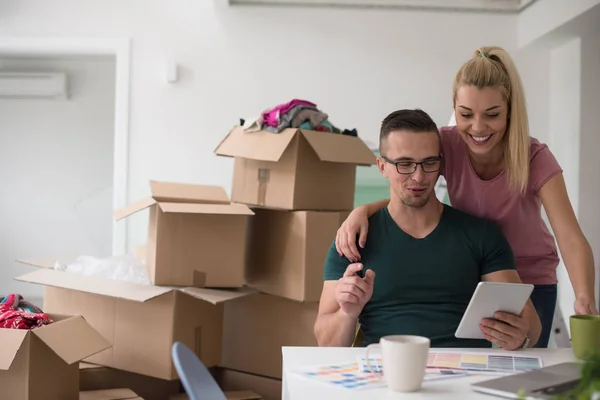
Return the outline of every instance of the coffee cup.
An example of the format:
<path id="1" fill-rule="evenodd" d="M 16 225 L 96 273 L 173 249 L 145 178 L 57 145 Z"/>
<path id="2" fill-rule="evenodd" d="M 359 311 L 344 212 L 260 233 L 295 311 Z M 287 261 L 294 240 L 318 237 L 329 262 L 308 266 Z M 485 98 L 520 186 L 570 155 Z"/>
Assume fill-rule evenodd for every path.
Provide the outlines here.
<path id="1" fill-rule="evenodd" d="M 572 315 L 570 318 L 571 342 L 574 355 L 579 359 L 583 360 L 587 360 L 600 357 L 600 315 Z"/>
<path id="2" fill-rule="evenodd" d="M 420 390 L 426 369 L 430 344 L 430 339 L 421 336 L 407 335 L 391 335 L 382 337 L 379 343 L 371 344 L 367 346 L 365 356 L 367 365 L 370 371 L 374 371 L 369 359 L 369 355 L 372 350 L 379 348 L 381 353 L 384 379 L 389 389 L 398 392 L 410 392 Z"/>

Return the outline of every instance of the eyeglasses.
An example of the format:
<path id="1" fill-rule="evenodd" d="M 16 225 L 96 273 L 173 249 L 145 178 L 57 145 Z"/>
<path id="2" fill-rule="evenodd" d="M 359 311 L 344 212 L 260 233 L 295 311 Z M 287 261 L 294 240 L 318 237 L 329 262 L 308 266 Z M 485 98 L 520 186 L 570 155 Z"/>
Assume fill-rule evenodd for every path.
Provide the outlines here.
<path id="1" fill-rule="evenodd" d="M 432 173 L 437 172 L 440 170 L 442 162 L 442 157 L 430 158 L 420 162 L 403 160 L 401 161 L 392 161 L 382 155 L 382 159 L 388 163 L 395 165 L 396 169 L 399 174 L 409 175 L 414 173 L 419 165 L 420 165 L 424 173 Z"/>

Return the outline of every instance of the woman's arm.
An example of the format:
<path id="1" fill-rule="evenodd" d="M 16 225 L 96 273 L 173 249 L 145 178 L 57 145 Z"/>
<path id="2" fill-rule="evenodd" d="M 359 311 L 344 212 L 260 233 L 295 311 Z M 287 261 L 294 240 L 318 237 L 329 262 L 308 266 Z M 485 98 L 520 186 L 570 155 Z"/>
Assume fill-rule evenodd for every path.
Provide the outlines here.
<path id="1" fill-rule="evenodd" d="M 339 255 L 344 256 L 352 262 L 357 262 L 361 259 L 359 250 L 356 245 L 356 238 L 359 234 L 359 246 L 363 248 L 366 242 L 369 222 L 368 218 L 389 204 L 389 198 L 371 203 L 359 206 L 352 211 L 337 231 L 335 244 Z"/>
<path id="2" fill-rule="evenodd" d="M 576 314 L 598 314 L 594 290 L 595 276 L 593 254 L 591 248 L 580 227 L 569 199 L 563 175 L 560 173 L 551 178 L 540 189 L 539 194 L 552 228 L 556 237 L 559 248 L 576 296 L 575 310 Z"/>
<path id="3" fill-rule="evenodd" d="M 366 206 L 368 218 L 374 214 L 378 211 L 388 206 L 390 199 L 388 198 L 364 205 L 365 208 Z"/>

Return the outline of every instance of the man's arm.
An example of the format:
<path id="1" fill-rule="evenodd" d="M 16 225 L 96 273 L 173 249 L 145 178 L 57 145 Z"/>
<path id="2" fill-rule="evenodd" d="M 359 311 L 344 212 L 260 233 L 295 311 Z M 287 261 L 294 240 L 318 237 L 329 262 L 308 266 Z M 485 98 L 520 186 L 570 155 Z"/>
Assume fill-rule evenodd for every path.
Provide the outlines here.
<path id="1" fill-rule="evenodd" d="M 329 280 L 324 282 L 323 291 L 320 300 L 318 315 L 314 328 L 314 332 L 319 346 L 325 346 L 348 347 L 352 345 L 357 325 L 358 318 L 350 316 L 342 312 L 338 302 L 335 297 L 336 288 L 340 281 Z"/>
<path id="2" fill-rule="evenodd" d="M 339 288 L 339 286 L 347 272 L 351 267 L 350 261 L 345 257 L 340 257 L 335 250 L 334 243 L 332 243 L 327 254 L 324 265 L 324 283 L 319 305 L 317 320 L 315 321 L 314 332 L 319 346 L 351 346 L 353 339 L 353 335 L 355 331 L 359 313 L 353 318 L 348 318 L 347 314 L 343 313 L 339 302 L 336 296 L 336 292 Z M 355 265 L 354 269 L 358 270 Z"/>
<path id="3" fill-rule="evenodd" d="M 484 325 L 484 333 L 490 334 L 493 339 L 492 341 L 508 349 L 519 349 L 525 340 L 525 335 L 529 334 L 530 342 L 529 347 L 534 346 L 539 339 L 541 332 L 541 321 L 531 301 L 529 299 L 519 317 L 517 316 L 505 313 L 497 313 L 495 317 L 497 321 L 488 320 Z M 493 272 L 482 276 L 482 280 L 490 282 L 521 283 L 522 282 L 516 270 L 509 269 Z M 489 332 L 485 332 L 485 328 L 489 328 Z"/>

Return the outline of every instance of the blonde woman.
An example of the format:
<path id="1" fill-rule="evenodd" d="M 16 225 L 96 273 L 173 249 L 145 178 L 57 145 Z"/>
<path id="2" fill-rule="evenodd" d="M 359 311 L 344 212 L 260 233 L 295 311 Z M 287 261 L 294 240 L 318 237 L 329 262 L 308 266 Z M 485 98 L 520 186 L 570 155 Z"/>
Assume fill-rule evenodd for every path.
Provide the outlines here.
<path id="1" fill-rule="evenodd" d="M 594 263 L 591 248 L 581 230 L 569 200 L 561 168 L 548 147 L 529 135 L 528 118 L 522 84 L 514 63 L 506 51 L 498 47 L 485 47 L 475 51 L 473 57 L 461 67 L 456 75 L 453 86 L 453 100 L 457 126 L 442 128 L 444 166 L 442 171 L 447 183 L 449 198 L 453 207 L 476 216 L 487 218 L 497 223 L 508 240 L 516 257 L 518 271 L 523 282 L 536 285 L 531 299 L 542 322 L 542 333 L 536 347 L 547 347 L 557 299 L 557 282 L 556 269 L 559 259 L 554 239 L 541 217 L 541 206 L 543 205 L 555 235 L 576 296 L 574 307 L 576 314 L 597 314 L 594 291 Z M 360 249 L 367 240 L 368 218 L 378 210 L 387 206 L 389 198 L 356 208 L 338 230 L 336 240 L 337 253 L 355 263 L 360 260 Z"/>

